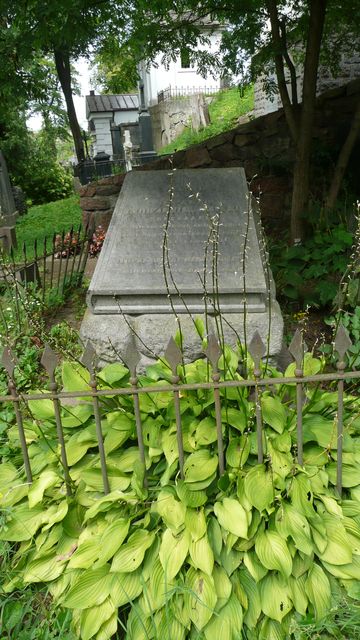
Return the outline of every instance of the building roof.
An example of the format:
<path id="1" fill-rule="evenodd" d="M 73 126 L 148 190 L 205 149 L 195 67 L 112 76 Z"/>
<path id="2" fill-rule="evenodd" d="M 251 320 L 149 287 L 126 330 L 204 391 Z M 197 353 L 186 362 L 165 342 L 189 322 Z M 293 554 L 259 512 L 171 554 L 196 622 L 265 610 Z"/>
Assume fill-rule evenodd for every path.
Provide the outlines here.
<path id="1" fill-rule="evenodd" d="M 139 99 L 137 94 L 104 95 L 96 95 L 91 94 L 86 96 L 86 113 L 88 118 L 89 113 L 97 113 L 101 112 L 139 110 Z"/>

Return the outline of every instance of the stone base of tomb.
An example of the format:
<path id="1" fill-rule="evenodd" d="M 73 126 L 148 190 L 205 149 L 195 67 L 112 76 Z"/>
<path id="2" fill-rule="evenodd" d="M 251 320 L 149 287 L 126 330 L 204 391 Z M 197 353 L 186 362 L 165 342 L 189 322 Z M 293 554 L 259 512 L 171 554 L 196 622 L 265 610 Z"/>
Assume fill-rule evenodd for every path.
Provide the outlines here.
<path id="1" fill-rule="evenodd" d="M 124 352 L 125 346 L 132 333 L 141 358 L 138 370 L 140 371 L 163 355 L 170 338 L 175 335 L 180 326 L 177 320 L 172 314 L 146 314 L 134 316 L 117 314 L 94 314 L 88 309 L 85 314 L 81 327 L 80 334 L 84 343 L 90 341 L 93 345 L 102 364 L 119 360 Z M 270 332 L 269 351 L 269 356 L 275 363 L 282 349 L 283 337 L 283 320 L 278 303 L 274 300 L 267 312 L 249 312 L 245 314 L 228 313 L 222 315 L 222 329 L 226 343 L 235 348 L 239 338 L 244 345 L 246 334 L 246 343 L 250 342 L 257 329 L 266 346 Z M 183 337 L 183 349 L 185 362 L 190 362 L 203 356 L 201 341 L 191 318 L 184 314 L 179 314 L 179 318 Z M 218 334 L 217 326 L 220 321 L 208 314 L 208 332 Z M 204 316 L 196 315 L 201 318 L 205 322 Z"/>

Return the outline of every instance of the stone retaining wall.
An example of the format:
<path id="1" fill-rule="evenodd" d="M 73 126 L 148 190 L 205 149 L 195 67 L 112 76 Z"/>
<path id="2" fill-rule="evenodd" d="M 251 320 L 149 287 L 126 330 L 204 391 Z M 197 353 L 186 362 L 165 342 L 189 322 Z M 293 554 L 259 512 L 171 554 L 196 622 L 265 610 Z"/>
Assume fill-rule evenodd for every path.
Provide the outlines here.
<path id="1" fill-rule="evenodd" d="M 112 176 L 106 177 L 81 187 L 79 190 L 80 200 L 80 205 L 82 209 L 82 218 L 84 227 L 94 229 L 100 225 L 107 231 L 115 205 L 125 177 L 125 173 Z"/>
<path id="2" fill-rule="evenodd" d="M 292 182 L 292 167 L 294 159 L 294 150 L 289 134 L 283 111 L 282 109 L 237 126 L 232 130 L 211 138 L 200 144 L 174 154 L 172 161 L 174 168 L 197 168 L 243 166 L 253 192 L 259 199 L 262 218 L 266 223 L 283 225 L 289 211 Z M 316 147 L 330 154 L 339 148 L 348 131 L 353 113 L 360 96 L 360 78 L 345 86 L 328 91 L 318 98 L 314 135 Z M 108 177 L 82 188 L 81 201 L 85 221 L 89 218 L 97 224 L 108 224 L 124 176 Z M 163 157 L 138 169 L 140 170 L 159 169 L 170 169 L 169 157 Z M 359 163 L 359 142 L 351 161 Z M 108 196 L 107 186 L 114 190 Z M 319 188 L 315 183 L 315 194 Z"/>

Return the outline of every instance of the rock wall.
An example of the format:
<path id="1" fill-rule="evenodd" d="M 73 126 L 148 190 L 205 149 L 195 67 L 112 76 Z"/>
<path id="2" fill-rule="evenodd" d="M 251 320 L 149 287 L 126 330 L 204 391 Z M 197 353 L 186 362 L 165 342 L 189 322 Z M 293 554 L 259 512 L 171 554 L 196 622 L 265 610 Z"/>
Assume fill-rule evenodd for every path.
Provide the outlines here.
<path id="1" fill-rule="evenodd" d="M 191 128 L 198 131 L 200 127 L 205 126 L 209 123 L 208 104 L 208 99 L 202 94 L 187 96 L 181 96 L 164 101 L 150 107 L 149 108 L 151 116 L 154 147 L 157 151 L 174 140 L 185 128 Z"/>
<path id="2" fill-rule="evenodd" d="M 107 231 L 115 205 L 125 177 L 125 173 L 112 176 L 106 177 L 83 186 L 79 188 L 80 201 L 80 205 L 82 209 L 82 220 L 85 228 L 94 229 L 100 225 Z"/>
<path id="3" fill-rule="evenodd" d="M 292 179 L 292 167 L 294 160 L 294 150 L 289 134 L 283 111 L 282 109 L 238 126 L 232 130 L 211 138 L 200 144 L 178 152 L 172 156 L 172 166 L 176 168 L 196 168 L 244 166 L 251 190 L 259 200 L 262 219 L 267 224 L 284 226 L 284 218 L 288 215 L 291 195 Z M 348 131 L 353 113 L 360 96 L 360 78 L 345 86 L 328 91 L 318 98 L 314 135 L 315 147 L 329 154 L 339 148 Z M 115 203 L 124 176 L 113 176 L 82 188 L 81 205 L 84 211 L 84 220 L 90 215 L 95 222 L 101 224 L 111 216 L 111 203 Z M 138 169 L 138 170 L 161 169 L 170 169 L 169 157 L 165 156 Z M 352 162 L 360 163 L 359 143 L 354 153 Z M 108 187 L 114 189 L 109 197 L 103 189 Z M 319 188 L 315 183 L 314 189 Z"/>

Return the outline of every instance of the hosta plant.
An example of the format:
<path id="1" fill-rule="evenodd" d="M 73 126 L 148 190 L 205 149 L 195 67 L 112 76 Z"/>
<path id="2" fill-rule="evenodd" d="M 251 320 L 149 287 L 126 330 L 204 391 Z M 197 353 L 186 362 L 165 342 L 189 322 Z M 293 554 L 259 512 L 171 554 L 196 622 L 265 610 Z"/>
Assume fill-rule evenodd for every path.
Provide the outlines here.
<path id="1" fill-rule="evenodd" d="M 51 400 L 29 401 L 29 416 L 24 423 L 34 481 L 30 486 L 25 482 L 16 426 L 9 429 L 9 455 L 0 467 L 1 507 L 0 539 L 14 542 L 13 575 L 2 588 L 6 593 L 31 583 L 47 584 L 55 604 L 72 611 L 75 634 L 83 640 L 108 640 L 118 631 L 125 640 L 191 640 L 286 639 L 293 616 L 322 619 L 329 610 L 332 592 L 340 581 L 352 598 L 359 598 L 360 560 L 360 479 L 359 400 L 345 397 L 343 451 L 343 500 L 335 492 L 337 449 L 336 431 L 337 394 L 330 389 L 305 389 L 306 400 L 303 408 L 304 466 L 296 464 L 296 439 L 295 386 L 287 383 L 264 389 L 261 396 L 265 456 L 263 465 L 257 462 L 254 394 L 246 388 L 221 389 L 223 433 L 227 471 L 219 478 L 213 389 L 182 391 L 180 401 L 185 458 L 184 479 L 180 479 L 173 395 L 170 391 L 139 395 L 147 469 L 140 464 L 132 396 L 112 396 L 111 388 L 129 385 L 129 371 L 120 364 L 108 364 L 98 375 L 98 385 L 110 391 L 101 402 L 102 420 L 110 493 L 104 496 L 92 403 L 83 398 L 76 406 L 62 405 L 62 416 L 71 480 L 72 496 L 66 496 L 53 407 Z M 88 389 L 88 373 L 78 365 L 63 364 L 63 383 L 65 390 Z M 186 365 L 182 373 L 188 383 L 207 381 L 211 372 L 205 360 Z M 169 370 L 159 362 L 139 378 L 139 385 L 162 385 L 169 380 Z M 239 378 L 237 354 L 228 350 L 220 362 L 228 377 Z M 309 354 L 305 357 L 305 374 L 319 372 L 323 363 Z M 282 375 L 268 367 L 267 375 Z M 294 364 L 284 374 L 294 375 Z"/>

